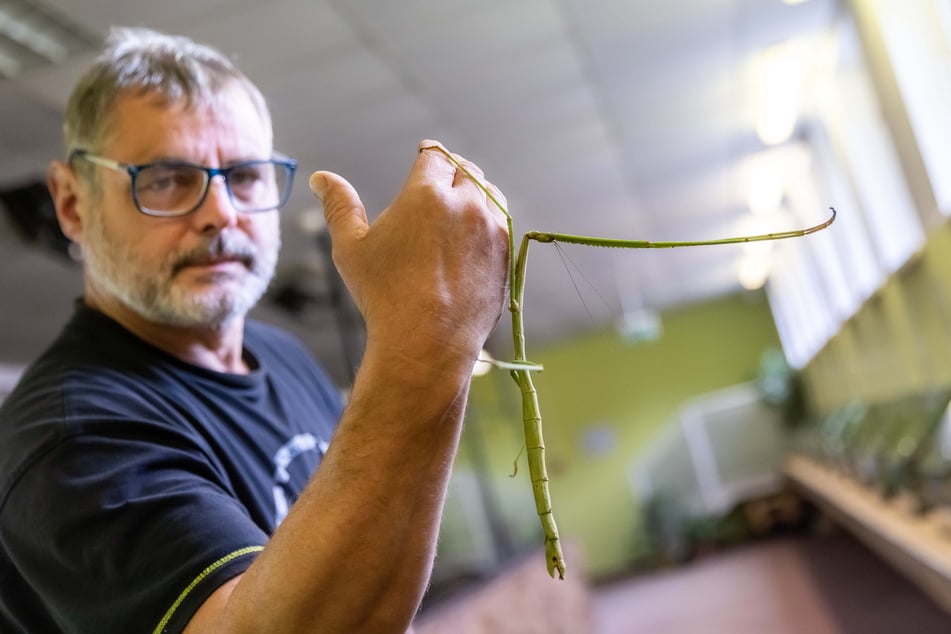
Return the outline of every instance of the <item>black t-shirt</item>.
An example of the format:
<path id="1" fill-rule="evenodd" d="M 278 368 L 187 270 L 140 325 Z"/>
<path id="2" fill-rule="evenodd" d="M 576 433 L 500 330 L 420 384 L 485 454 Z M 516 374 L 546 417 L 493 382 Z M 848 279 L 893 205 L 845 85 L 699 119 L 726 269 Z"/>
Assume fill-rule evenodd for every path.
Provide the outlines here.
<path id="1" fill-rule="evenodd" d="M 246 325 L 244 355 L 252 370 L 247 376 L 219 373 L 187 364 L 143 342 L 108 317 L 81 306 L 55 342 L 26 372 L 0 409 L 0 632 L 179 632 L 208 595 L 228 579 L 246 570 L 305 486 L 327 448 L 341 410 L 338 393 L 301 344 L 279 330 L 251 321 Z"/>

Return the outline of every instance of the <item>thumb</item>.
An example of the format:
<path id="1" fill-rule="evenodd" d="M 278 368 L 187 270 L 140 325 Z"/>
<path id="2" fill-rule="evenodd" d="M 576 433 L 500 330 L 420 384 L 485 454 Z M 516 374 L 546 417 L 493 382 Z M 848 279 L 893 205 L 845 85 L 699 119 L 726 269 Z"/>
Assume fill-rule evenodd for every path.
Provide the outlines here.
<path id="1" fill-rule="evenodd" d="M 312 191 L 322 202 L 325 219 L 332 241 L 359 239 L 366 234 L 368 223 L 366 212 L 358 194 L 351 184 L 342 177 L 331 172 L 319 171 L 313 173 L 308 181 Z"/>

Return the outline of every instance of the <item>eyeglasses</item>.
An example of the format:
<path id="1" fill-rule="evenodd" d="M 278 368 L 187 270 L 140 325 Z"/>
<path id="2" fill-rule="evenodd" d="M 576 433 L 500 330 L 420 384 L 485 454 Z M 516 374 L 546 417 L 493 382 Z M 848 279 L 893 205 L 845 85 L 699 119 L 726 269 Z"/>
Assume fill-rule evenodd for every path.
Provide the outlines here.
<path id="1" fill-rule="evenodd" d="M 175 217 L 190 214 L 201 206 L 207 195 L 212 178 L 218 175 L 223 176 L 230 200 L 237 211 L 247 213 L 269 211 L 282 207 L 289 198 L 297 165 L 295 160 L 284 158 L 244 161 L 222 168 L 207 167 L 182 161 L 162 161 L 138 165 L 126 164 L 92 154 L 85 150 L 78 149 L 70 153 L 70 161 L 79 158 L 103 167 L 128 174 L 131 180 L 132 197 L 138 210 L 148 216 Z"/>

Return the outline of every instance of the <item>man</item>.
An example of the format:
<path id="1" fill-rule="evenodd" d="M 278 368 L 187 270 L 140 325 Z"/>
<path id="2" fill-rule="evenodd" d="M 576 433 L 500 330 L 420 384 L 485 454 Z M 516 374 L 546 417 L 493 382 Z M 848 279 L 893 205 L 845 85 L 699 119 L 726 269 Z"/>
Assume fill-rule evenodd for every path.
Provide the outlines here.
<path id="1" fill-rule="evenodd" d="M 49 184 L 63 232 L 83 249 L 85 292 L 63 334 L 29 370 L 0 411 L 0 632 L 402 632 L 409 628 L 430 574 L 442 505 L 461 428 L 471 368 L 503 309 L 507 255 L 506 223 L 477 187 L 437 151 L 419 151 L 404 189 L 371 225 L 354 189 L 335 173 L 315 172 L 309 183 L 323 204 L 337 265 L 367 323 L 367 348 L 347 406 L 342 412 L 331 386 L 297 341 L 244 317 L 264 291 L 275 267 L 279 245 L 278 208 L 286 201 L 294 165 L 273 153 L 269 114 L 258 90 L 219 53 L 184 39 L 128 28 L 114 31 L 105 52 L 80 82 L 69 104 L 64 128 L 68 160 L 50 165 Z"/>

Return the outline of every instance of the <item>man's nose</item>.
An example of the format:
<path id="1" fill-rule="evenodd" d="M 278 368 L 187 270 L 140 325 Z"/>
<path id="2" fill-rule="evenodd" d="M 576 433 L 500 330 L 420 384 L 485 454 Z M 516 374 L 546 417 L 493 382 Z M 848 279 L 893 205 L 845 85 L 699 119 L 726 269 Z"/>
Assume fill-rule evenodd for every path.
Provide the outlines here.
<path id="1" fill-rule="evenodd" d="M 226 227 L 233 226 L 237 221 L 238 212 L 235 208 L 228 191 L 227 183 L 222 175 L 217 175 L 211 179 L 208 191 L 200 207 L 194 212 L 193 216 L 201 231 L 218 231 Z"/>

